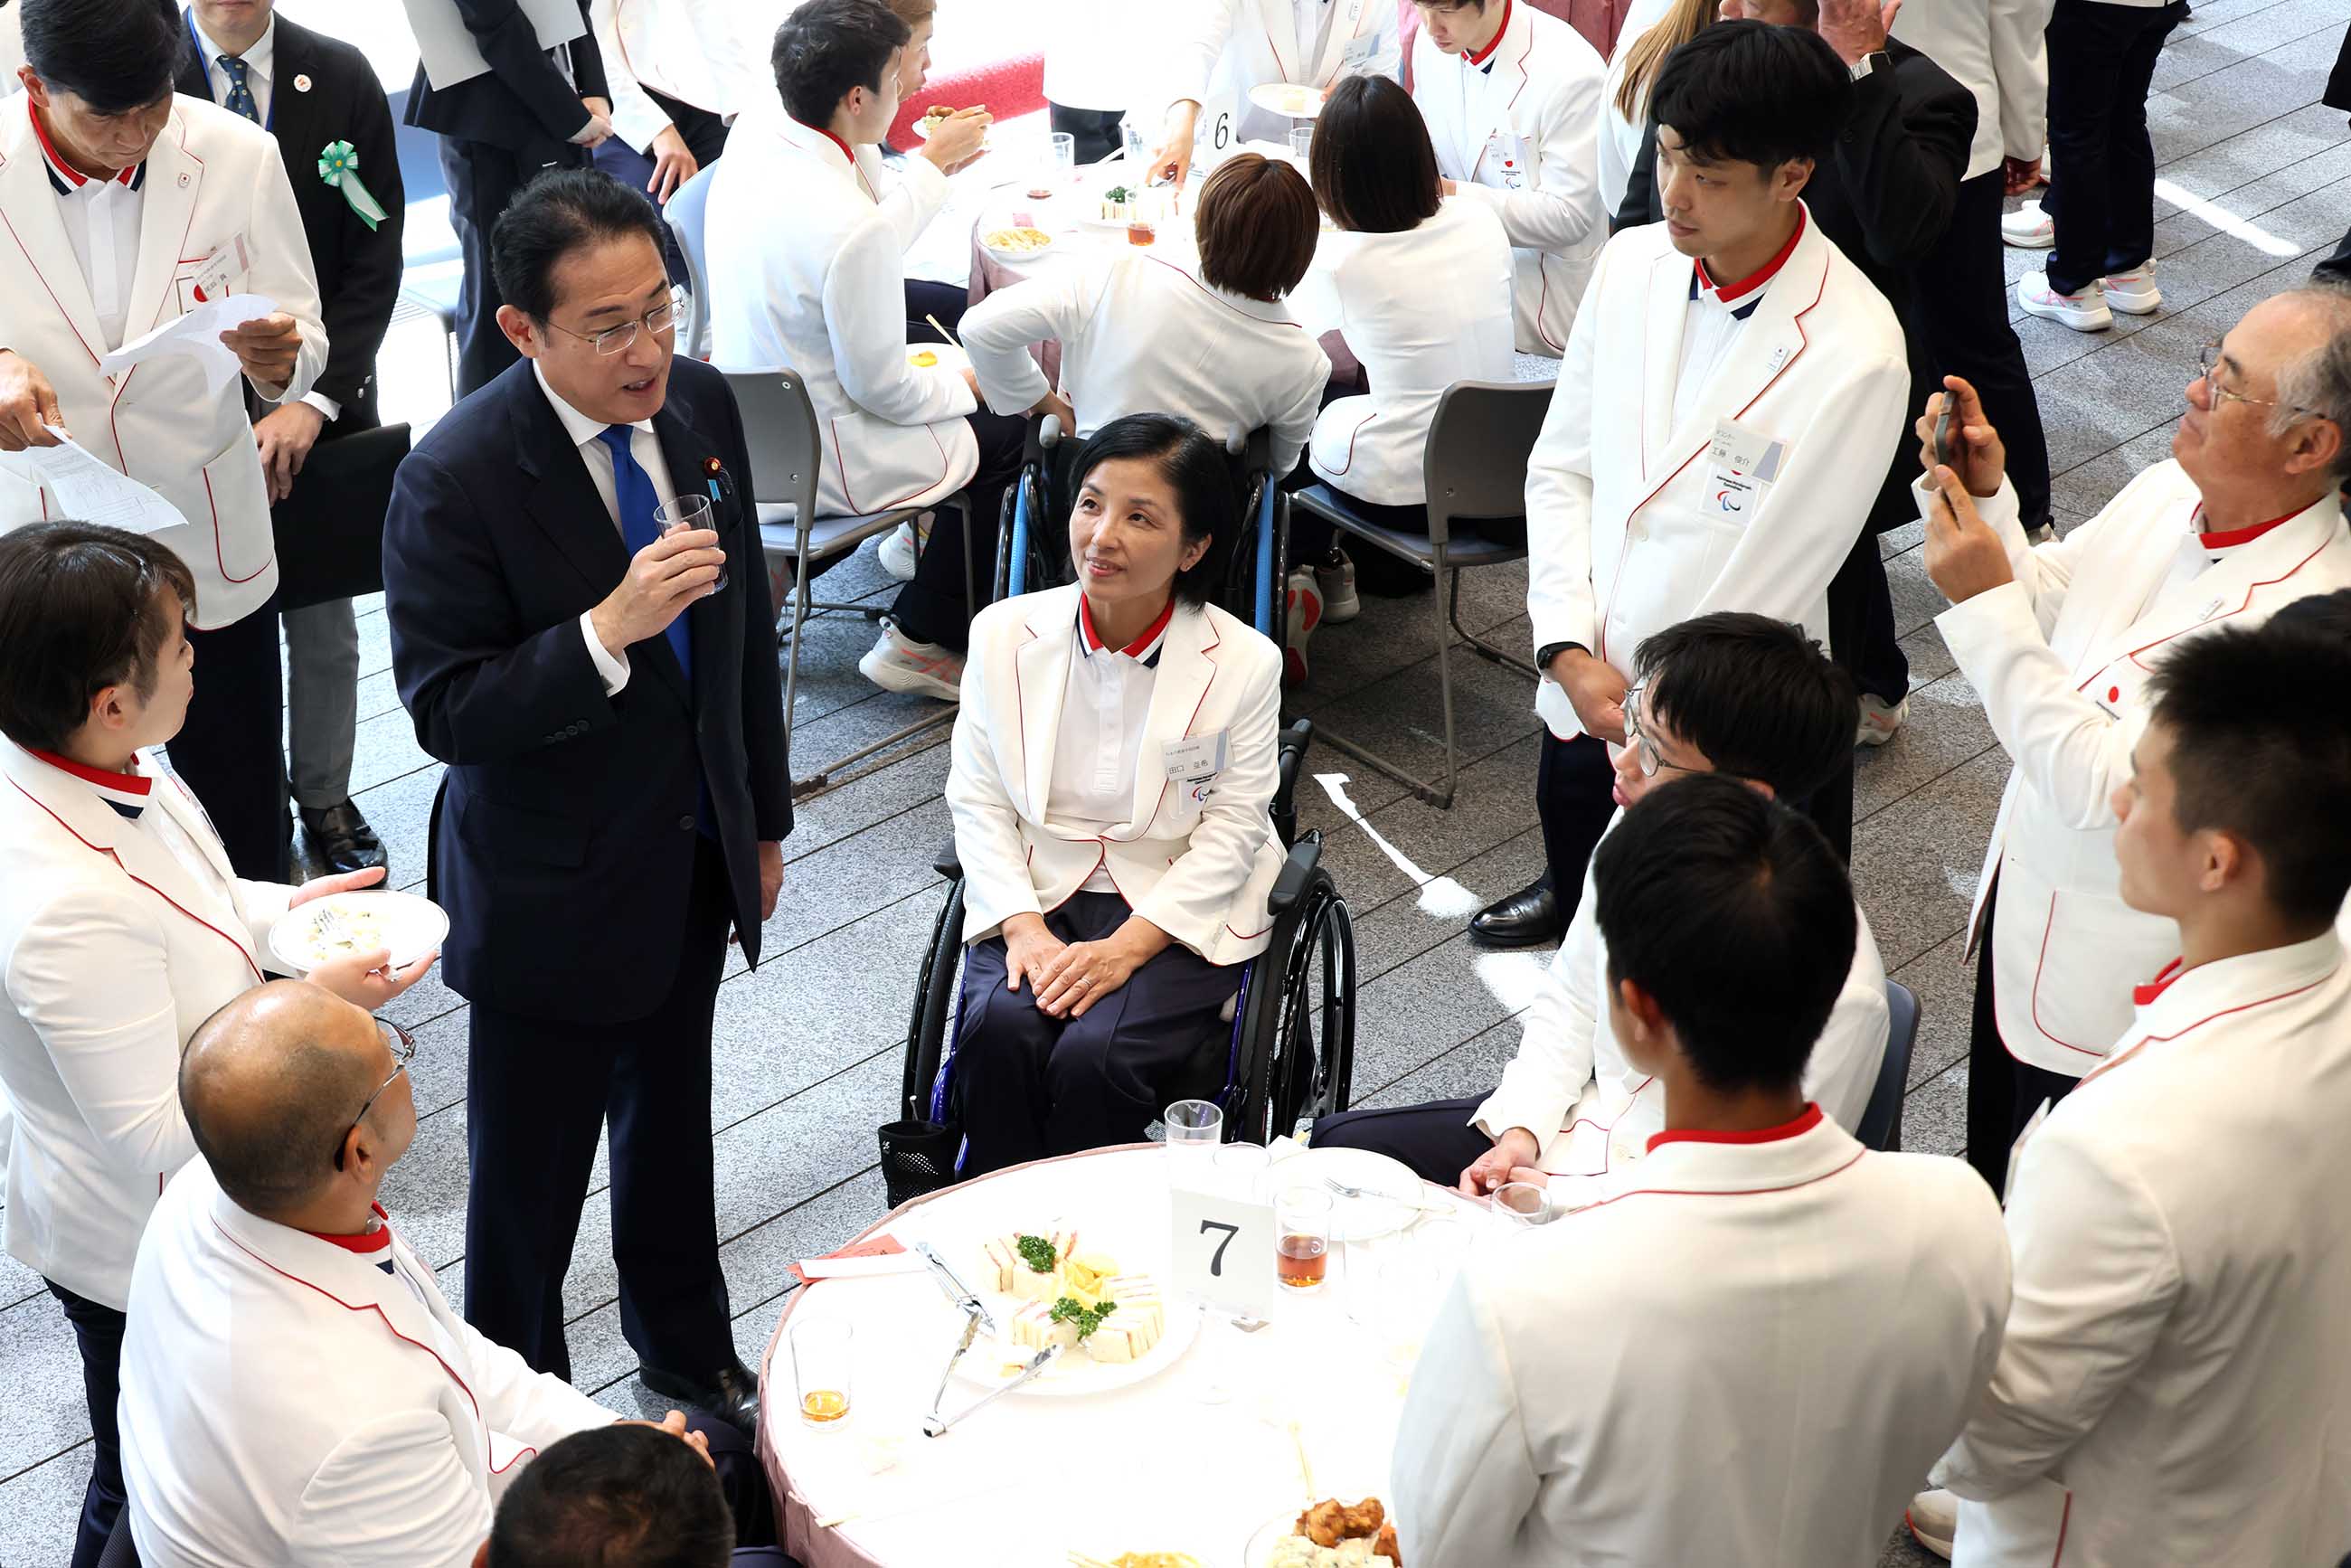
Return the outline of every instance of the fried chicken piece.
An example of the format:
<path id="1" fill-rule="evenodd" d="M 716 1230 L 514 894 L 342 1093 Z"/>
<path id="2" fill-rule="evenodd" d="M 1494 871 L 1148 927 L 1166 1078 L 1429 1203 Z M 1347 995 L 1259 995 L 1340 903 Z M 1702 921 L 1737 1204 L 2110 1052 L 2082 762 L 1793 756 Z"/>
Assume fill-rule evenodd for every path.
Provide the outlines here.
<path id="1" fill-rule="evenodd" d="M 1382 1523 L 1374 1550 L 1374 1556 L 1386 1558 L 1401 1568 L 1401 1554 L 1396 1532 L 1394 1523 Z"/>
<path id="2" fill-rule="evenodd" d="M 1312 1506 L 1299 1516 L 1294 1531 L 1320 1547 L 1333 1549 L 1344 1535 L 1344 1524 L 1347 1515 L 1344 1506 L 1335 1500 L 1327 1500 Z"/>
<path id="3" fill-rule="evenodd" d="M 1385 1519 L 1384 1506 L 1378 1499 L 1371 1498 L 1352 1508 L 1343 1510 L 1342 1537 L 1353 1539 L 1374 1536 L 1382 1528 Z"/>

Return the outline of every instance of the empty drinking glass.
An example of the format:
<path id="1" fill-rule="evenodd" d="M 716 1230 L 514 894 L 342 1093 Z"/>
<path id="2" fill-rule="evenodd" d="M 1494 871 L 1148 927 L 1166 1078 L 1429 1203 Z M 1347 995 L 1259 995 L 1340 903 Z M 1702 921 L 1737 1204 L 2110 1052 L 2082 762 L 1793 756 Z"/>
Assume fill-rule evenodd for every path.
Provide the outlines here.
<path id="1" fill-rule="evenodd" d="M 710 497 L 700 494 L 687 494 L 656 505 L 654 517 L 658 536 L 664 537 L 682 529 L 707 529 L 716 527 Z M 724 589 L 727 581 L 727 572 L 723 565 L 711 588 L 712 592 Z"/>

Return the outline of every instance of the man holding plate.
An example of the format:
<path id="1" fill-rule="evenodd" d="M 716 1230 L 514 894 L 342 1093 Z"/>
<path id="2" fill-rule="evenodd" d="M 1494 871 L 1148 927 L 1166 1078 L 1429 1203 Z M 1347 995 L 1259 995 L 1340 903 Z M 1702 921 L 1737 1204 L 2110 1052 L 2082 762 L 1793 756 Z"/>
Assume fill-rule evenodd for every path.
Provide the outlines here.
<path id="1" fill-rule="evenodd" d="M 1206 105 L 1231 106 L 1230 147 L 1246 141 L 1282 141 L 1295 118 L 1306 117 L 1342 75 L 1396 76 L 1401 64 L 1400 12 L 1392 0 L 1185 0 L 1171 6 L 1173 36 L 1157 41 L 1169 61 L 1163 141 L 1149 165 L 1148 175 L 1181 185 L 1188 175 Z M 1301 87 L 1289 115 L 1251 100 L 1258 89 L 1286 84 Z"/>

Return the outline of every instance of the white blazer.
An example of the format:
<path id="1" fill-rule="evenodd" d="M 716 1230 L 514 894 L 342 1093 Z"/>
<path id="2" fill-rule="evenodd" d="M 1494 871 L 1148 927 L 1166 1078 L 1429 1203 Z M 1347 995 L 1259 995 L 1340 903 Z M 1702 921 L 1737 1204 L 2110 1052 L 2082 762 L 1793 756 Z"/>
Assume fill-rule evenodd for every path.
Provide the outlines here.
<path id="1" fill-rule="evenodd" d="M 260 982 L 268 926 L 288 907 L 289 887 L 237 880 L 203 809 L 152 752 L 140 754 L 152 803 L 214 866 L 214 878 L 193 876 L 164 843 L 124 819 L 84 783 L 5 740 L 0 742 L 0 1074 L 17 1117 L 5 1192 L 5 1249 L 43 1277 L 119 1311 L 128 1302 L 135 1246 L 166 1178 L 196 1153 L 176 1092 L 181 1053 L 193 1030 L 220 1007 Z"/>
<path id="2" fill-rule="evenodd" d="M 713 177 L 705 219 L 715 362 L 727 367 L 788 366 L 798 371 L 814 403 L 823 449 L 818 507 L 826 515 L 862 515 L 935 503 L 961 489 L 977 469 L 977 442 L 966 418 L 978 404 L 958 371 L 946 365 L 920 369 L 910 363 L 905 328 L 903 219 L 882 209 L 835 139 L 778 114 L 737 123 Z"/>
<path id="3" fill-rule="evenodd" d="M 188 355 L 158 356 L 111 378 L 99 373 L 98 360 L 113 347 L 103 340 L 92 296 L 73 255 L 25 97 L 1 115 L 0 211 L 11 236 L 0 248 L 0 341 L 41 369 L 56 390 L 68 430 L 80 444 L 170 500 L 189 522 L 154 536 L 189 565 L 198 595 L 191 625 L 211 631 L 236 622 L 266 601 L 278 582 L 266 484 L 239 378 L 208 395 L 198 362 Z M 323 368 L 328 345 L 304 227 L 274 139 L 259 127 L 205 100 L 180 96 L 145 164 L 140 247 L 123 331 L 128 342 L 195 307 L 195 283 L 208 257 L 242 235 L 252 264 L 231 277 L 230 289 L 266 296 L 298 324 L 303 342 L 288 384 L 253 387 L 271 403 L 299 400 Z M 0 529 L 68 515 L 46 488 L 0 472 Z"/>
<path id="4" fill-rule="evenodd" d="M 1597 185 L 1604 214 L 1610 218 L 1622 207 L 1646 128 L 1646 92 L 1637 97 L 1635 115 L 1628 117 L 1617 110 L 1614 99 L 1625 74 L 1629 48 L 1642 35 L 1663 19 L 1670 8 L 1670 0 L 1634 0 L 1620 24 L 1604 83 L 1600 129 L 1597 140 Z"/>
<path id="5" fill-rule="evenodd" d="M 489 1530 L 496 1498 L 537 1449 L 580 1430 L 611 1423 L 615 1414 L 477 1333 L 443 1299 L 432 1270 L 395 1229 L 388 1250 L 365 1254 L 245 1212 L 222 1192 L 204 1161 L 194 1160 L 170 1185 L 140 1249 L 122 1354 L 120 1417 L 130 1524 L 141 1560 L 151 1568 L 251 1568 L 259 1564 L 337 1564 L 340 1568 L 464 1568 Z M 377 1267 L 389 1257 L 401 1277 Z"/>
<path id="6" fill-rule="evenodd" d="M 1494 209 L 1484 202 L 1455 198 L 1414 229 L 1388 234 L 1335 231 L 1322 235 L 1318 263 L 1294 297 L 1293 305 L 1311 333 L 1337 329 L 1367 373 L 1371 392 L 1329 402 L 1317 419 L 1309 453 L 1312 471 L 1348 495 L 1374 504 L 1408 506 L 1424 503 L 1426 438 L 1443 392 L 1458 381 L 1512 381 L 1512 263 L 1508 237 Z"/>
<path id="7" fill-rule="evenodd" d="M 1413 96 L 1428 127 L 1441 174 L 1457 182 L 1457 193 L 1493 206 L 1514 249 L 1514 334 L 1518 350 L 1557 358 L 1564 348 L 1596 254 L 1609 233 L 1595 179 L 1604 65 L 1591 45 L 1566 22 L 1536 9 L 1530 0 L 1507 0 L 1504 26 L 1484 68 L 1444 55 L 1422 31 L 1415 40 Z"/>
<path id="8" fill-rule="evenodd" d="M 2146 721 L 2146 679 L 2175 639 L 2210 624 L 2256 625 L 2291 600 L 2351 586 L 2351 537 L 2333 494 L 2166 592 L 2165 584 L 2182 549 L 2194 549 L 2198 492 L 2174 460 L 2143 471 L 2091 520 L 2053 544 L 2028 546 L 2010 485 L 1978 508 L 2004 538 L 2016 580 L 1944 610 L 1935 622 L 1959 668 L 1981 696 L 1989 724 L 2013 762 L 1978 883 L 1970 946 L 1980 939 L 1984 902 L 1997 884 L 2000 906 L 1991 936 L 1999 1035 L 2013 1057 L 2074 1077 L 2095 1066 L 2131 1020 L 2131 988 L 2178 952 L 2174 923 L 2132 910 L 2120 898 L 2110 794 L 2131 773 L 2130 752 Z"/>
<path id="9" fill-rule="evenodd" d="M 713 5 L 705 0 L 590 0 L 590 15 L 606 78 L 613 128 L 626 144 L 643 152 L 671 121 L 644 89 L 731 120 L 752 101 L 776 96 L 768 65 L 774 27 L 789 7 L 761 7 L 758 16 L 736 5 Z"/>
<path id="10" fill-rule="evenodd" d="M 1165 639 L 1140 750 L 1130 820 L 1102 836 L 1068 837 L 1044 823 L 1061 700 L 1074 648 L 1081 589 L 1072 584 L 988 605 L 973 622 L 946 790 L 966 882 L 965 942 L 993 936 L 1009 915 L 1057 909 L 1103 865 L 1131 909 L 1214 965 L 1235 965 L 1265 950 L 1270 939 L 1267 899 L 1286 856 L 1269 814 L 1277 782 L 1280 655 L 1271 642 L 1217 607 L 1179 605 Z M 1203 803 L 1171 779 L 1161 753 L 1170 740 L 1224 735 L 1228 762 Z"/>
<path id="11" fill-rule="evenodd" d="M 1965 177 L 1973 178 L 2001 166 L 2002 158 L 2040 159 L 2046 139 L 2048 72 L 2044 36 L 2053 0 L 1911 0 L 1902 7 L 1893 36 L 1922 52 L 1970 90 L 1977 101 L 1979 117 Z"/>
<path id="12" fill-rule="evenodd" d="M 1007 415 L 1023 413 L 1051 389 L 1029 345 L 1048 340 L 1060 342 L 1061 390 L 1072 403 L 1081 437 L 1125 414 L 1154 412 L 1181 413 L 1220 440 L 1236 426 L 1245 432 L 1271 427 L 1273 471 L 1284 476 L 1293 468 L 1313 428 L 1331 369 L 1328 358 L 1284 305 L 1232 294 L 1202 281 L 1196 267 L 1125 248 L 1108 261 L 1061 266 L 993 294 L 966 315 L 958 330 L 990 409 Z"/>
<path id="13" fill-rule="evenodd" d="M 2351 1542 L 2351 969 L 2332 930 L 2310 941 L 2201 966 L 2180 975 L 2137 1013 L 2115 1051 L 2025 1139 L 2007 1199 L 2016 1294 L 1989 1393 L 1933 1476 L 1961 1497 L 1955 1561 L 1964 1568 L 2040 1568 L 2063 1546 L 2064 1568 L 2253 1568 L 2335 1563 Z"/>
<path id="14" fill-rule="evenodd" d="M 1147 36 L 1162 0 L 1049 0 L 1039 33 L 1044 40 L 1043 93 L 1050 105 L 1128 113 L 1149 93 L 1152 62 L 1139 57 L 1134 40 Z M 1155 136 L 1155 127 L 1145 128 L 1146 137 Z"/>
<path id="15" fill-rule="evenodd" d="M 2009 1302 L 2009 1259 L 1996 1203 L 1976 1173 L 1952 1158 L 1868 1152 L 1813 1107 L 1781 1138 L 1751 1143 L 1666 1134 L 1628 1191 L 1536 1228 L 1497 1237 L 1475 1248 L 1430 1332 L 1410 1381 L 1389 1481 L 1405 1563 L 1445 1568 L 1661 1568 L 1713 1563 L 1808 1568 L 1871 1568 L 1927 1468 L 1959 1428 L 1991 1374 Z"/>
<path id="16" fill-rule="evenodd" d="M 1518 1125 L 1537 1133 L 1543 1140 L 1538 1165 L 1555 1178 L 1549 1184 L 1555 1203 L 1585 1204 L 1638 1175 L 1650 1136 L 1665 1129 L 1664 1086 L 1633 1069 L 1614 1038 L 1608 1004 L 1607 952 L 1596 918 L 1597 897 L 1588 864 L 1583 892 L 1566 936 L 1538 985 L 1523 1018 L 1521 1043 L 1498 1086 L 1470 1118 L 1490 1139 Z M 1868 1104 L 1888 1040 L 1889 1017 L 1885 970 L 1866 918 L 1856 904 L 1857 942 L 1848 977 L 1805 1066 L 1803 1093 L 1842 1128 L 1855 1132 Z"/>
<path id="17" fill-rule="evenodd" d="M 1672 424 L 1695 263 L 1673 250 L 1663 224 L 1622 231 L 1602 251 L 1529 466 L 1526 493 L 1530 550 L 1529 609 L 1535 646 L 1576 643 L 1631 677 L 1633 650 L 1645 636 L 1691 616 L 1723 609 L 1788 620 L 1827 643 L 1826 589 L 1865 524 L 1903 419 L 1909 379 L 1902 329 L 1884 298 L 1806 215 L 1796 245 L 1678 429 Z M 1727 466 L 1708 455 L 1719 427 L 1729 422 L 1750 442 L 1779 446 L 1779 478 L 1740 495 L 1721 482 Z M 1546 675 L 1538 686 L 1537 710 L 1555 737 L 1572 739 L 1583 731 L 1564 690 Z"/>
<path id="18" fill-rule="evenodd" d="M 1250 104 L 1249 90 L 1258 86 L 1287 81 L 1328 89 L 1343 74 L 1396 77 L 1401 66 L 1400 15 L 1395 0 L 1326 0 L 1332 11 L 1320 51 L 1310 57 L 1299 39 L 1295 0 L 1162 0 L 1169 32 L 1155 44 L 1138 41 L 1135 47 L 1150 54 L 1165 49 L 1165 102 L 1190 99 L 1206 105 L 1211 96 L 1228 91 L 1237 99 L 1236 139 L 1284 143 L 1294 121 Z"/>

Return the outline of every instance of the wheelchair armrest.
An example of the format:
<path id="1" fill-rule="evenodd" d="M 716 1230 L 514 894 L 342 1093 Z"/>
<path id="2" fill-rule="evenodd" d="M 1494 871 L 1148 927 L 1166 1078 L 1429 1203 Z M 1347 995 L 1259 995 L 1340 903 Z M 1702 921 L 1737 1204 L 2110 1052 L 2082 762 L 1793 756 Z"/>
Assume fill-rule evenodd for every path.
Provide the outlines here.
<path id="1" fill-rule="evenodd" d="M 1292 846 L 1269 896 L 1268 912 L 1277 918 L 1290 911 L 1304 894 L 1318 869 L 1322 845 L 1318 837 L 1307 836 Z"/>
<path id="2" fill-rule="evenodd" d="M 935 855 L 934 864 L 939 874 L 950 881 L 959 881 L 963 876 L 956 843 L 951 835 Z"/>

